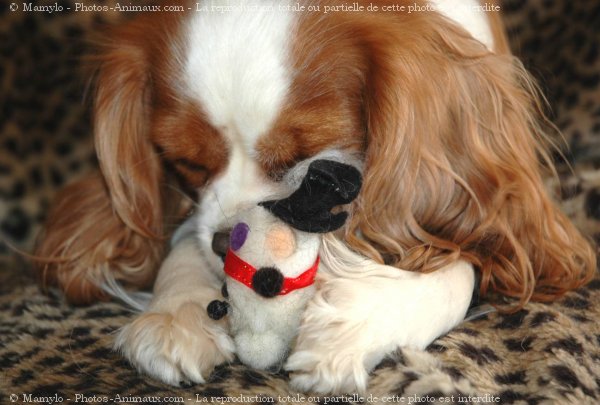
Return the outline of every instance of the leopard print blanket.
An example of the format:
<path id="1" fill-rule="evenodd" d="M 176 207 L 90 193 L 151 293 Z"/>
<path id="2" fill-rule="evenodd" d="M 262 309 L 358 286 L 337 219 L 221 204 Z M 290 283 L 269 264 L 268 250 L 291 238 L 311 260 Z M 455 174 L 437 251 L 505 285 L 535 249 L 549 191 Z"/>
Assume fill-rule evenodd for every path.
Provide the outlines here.
<path id="1" fill-rule="evenodd" d="M 552 305 L 530 303 L 524 310 L 508 315 L 494 313 L 463 323 L 446 335 L 436 340 L 426 351 L 400 350 L 388 357 L 372 372 L 367 394 L 360 396 L 321 397 L 293 392 L 288 385 L 288 376 L 251 370 L 237 363 L 221 366 L 215 370 L 206 384 L 176 389 L 139 375 L 120 355 L 111 350 L 113 333 L 131 319 L 131 311 L 116 303 L 98 304 L 84 308 L 75 308 L 66 304 L 58 295 L 42 296 L 33 285 L 0 296 L 0 312 L 4 315 L 0 327 L 0 396 L 2 403 L 11 398 L 24 403 L 30 398 L 61 398 L 65 401 L 104 400 L 110 403 L 156 402 L 223 403 L 227 402 L 272 403 L 404 403 L 445 403 L 598 404 L 600 399 L 600 278 Z"/>
<path id="2" fill-rule="evenodd" d="M 118 303 L 103 303 L 84 308 L 69 307 L 57 293 L 41 294 L 35 284 L 26 259 L 8 246 L 29 251 L 49 203 L 58 188 L 96 165 L 89 127 L 89 106 L 82 102 L 87 86 L 82 61 L 91 34 L 104 24 L 125 18 L 121 15 L 95 12 L 28 13 L 10 10 L 11 5 L 0 4 L 0 403 L 60 402 L 159 403 L 349 403 L 405 403 L 600 404 L 600 278 L 551 305 L 531 303 L 518 313 L 509 315 L 491 313 L 463 324 L 434 342 L 426 351 L 398 350 L 373 371 L 366 396 L 319 397 L 291 391 L 287 375 L 258 372 L 235 363 L 218 367 L 207 384 L 175 389 L 142 376 L 111 349 L 114 332 L 134 315 Z M 600 29 L 600 4 L 587 0 L 504 0 L 501 4 L 513 48 L 537 78 L 552 107 L 550 115 L 565 137 L 555 139 L 561 150 L 556 156 L 560 181 L 550 179 L 547 185 L 561 197 L 560 206 L 586 235 L 600 243 Z M 75 0 L 63 0 L 55 4 L 74 9 Z M 53 5 L 55 1 L 41 0 L 34 3 Z M 102 4 L 114 4 L 115 0 L 102 0 Z"/>

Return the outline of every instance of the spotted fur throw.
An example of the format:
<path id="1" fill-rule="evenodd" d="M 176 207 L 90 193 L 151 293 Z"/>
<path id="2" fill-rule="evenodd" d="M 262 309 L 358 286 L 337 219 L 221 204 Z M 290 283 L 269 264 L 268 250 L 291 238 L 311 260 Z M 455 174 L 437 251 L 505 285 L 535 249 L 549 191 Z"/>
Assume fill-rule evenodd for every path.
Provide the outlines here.
<path id="1" fill-rule="evenodd" d="M 123 13 L 12 13 L 5 2 L 0 7 L 0 403 L 23 402 L 25 394 L 37 398 L 61 396 L 74 402 L 78 394 L 86 398 L 126 396 L 193 403 L 244 396 L 260 403 L 306 403 L 314 397 L 289 391 L 287 375 L 254 371 L 237 363 L 217 367 L 207 384 L 175 389 L 140 375 L 121 356 L 111 350 L 114 331 L 131 319 L 132 314 L 120 304 L 106 303 L 83 308 L 68 306 L 58 296 L 41 294 L 29 274 L 27 262 L 12 251 L 4 241 L 24 250 L 30 249 L 51 198 L 66 181 L 73 180 L 95 166 L 87 105 L 83 102 L 87 77 L 81 61 L 89 40 L 107 20 L 127 18 Z M 371 374 L 369 394 L 408 405 L 410 399 L 432 399 L 431 403 L 454 398 L 454 403 L 482 403 L 481 398 L 498 400 L 502 404 L 600 404 L 600 278 L 553 304 L 529 303 L 522 311 L 509 315 L 493 314 L 464 324 L 437 340 L 424 352 L 401 350 L 383 361 Z M 586 235 L 600 243 L 600 34 L 599 26 L 600 3 L 590 0 L 508 0 L 500 1 L 513 48 L 540 83 L 552 106 L 550 116 L 565 136 L 554 138 L 561 152 L 556 154 L 560 183 L 549 180 L 547 185 L 560 196 L 560 206 Z M 327 404 L 356 403 L 359 398 L 327 398 Z M 75 0 L 65 0 L 58 3 L 74 8 Z M 117 0 L 97 2 L 111 6 Z"/>

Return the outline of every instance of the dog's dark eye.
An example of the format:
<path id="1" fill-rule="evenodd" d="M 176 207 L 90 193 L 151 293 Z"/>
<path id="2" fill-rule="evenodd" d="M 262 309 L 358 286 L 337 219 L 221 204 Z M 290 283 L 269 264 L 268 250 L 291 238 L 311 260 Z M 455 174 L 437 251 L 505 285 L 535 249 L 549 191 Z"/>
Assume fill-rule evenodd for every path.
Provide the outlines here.
<path id="1" fill-rule="evenodd" d="M 175 166 L 195 172 L 207 172 L 208 170 L 206 166 L 199 164 L 184 158 L 179 158 L 172 162 Z"/>
<path id="2" fill-rule="evenodd" d="M 235 251 L 239 250 L 244 244 L 247 238 L 250 229 L 248 225 L 244 222 L 240 222 L 234 226 L 231 232 L 230 239 L 230 248 Z"/>
<path id="3" fill-rule="evenodd" d="M 157 151 L 159 151 L 166 170 L 170 173 L 174 175 L 179 182 L 181 186 L 190 192 L 201 187 L 206 183 L 210 176 L 210 170 L 205 166 L 197 163 L 185 158 L 176 158 L 168 157 L 162 148 L 157 147 Z"/>

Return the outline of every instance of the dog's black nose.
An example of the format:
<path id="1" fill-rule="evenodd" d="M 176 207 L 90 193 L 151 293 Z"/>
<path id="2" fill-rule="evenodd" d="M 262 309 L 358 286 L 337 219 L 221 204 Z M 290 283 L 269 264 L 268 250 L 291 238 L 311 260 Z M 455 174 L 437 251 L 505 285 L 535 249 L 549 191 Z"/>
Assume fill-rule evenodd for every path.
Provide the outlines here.
<path id="1" fill-rule="evenodd" d="M 229 230 L 225 230 L 214 233 L 211 246 L 214 253 L 221 257 L 222 260 L 224 260 L 229 247 L 230 233 L 232 232 Z"/>
<path id="2" fill-rule="evenodd" d="M 256 293 L 266 298 L 272 298 L 278 295 L 283 287 L 284 277 L 282 273 L 278 269 L 271 267 L 264 267 L 257 270 L 252 279 L 252 287 Z"/>

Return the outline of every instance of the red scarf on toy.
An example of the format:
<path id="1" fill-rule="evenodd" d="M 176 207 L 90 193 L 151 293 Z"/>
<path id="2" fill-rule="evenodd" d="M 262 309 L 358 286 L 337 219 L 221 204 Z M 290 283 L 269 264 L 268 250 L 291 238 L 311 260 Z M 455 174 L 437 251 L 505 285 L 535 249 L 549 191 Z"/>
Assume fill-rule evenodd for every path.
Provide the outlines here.
<path id="1" fill-rule="evenodd" d="M 224 270 L 227 275 L 250 288 L 253 289 L 253 278 L 257 271 L 254 267 L 240 258 L 229 248 L 225 259 Z M 320 260 L 318 255 L 313 265 L 308 269 L 297 277 L 293 278 L 284 277 L 282 288 L 278 295 L 285 295 L 295 290 L 307 287 L 313 284 L 317 271 Z"/>

